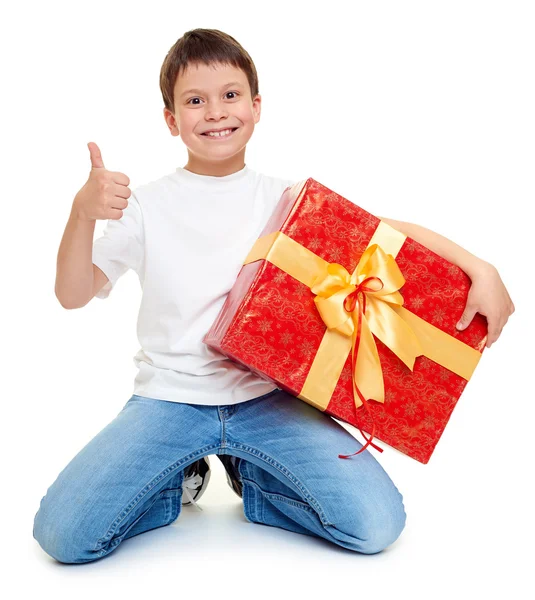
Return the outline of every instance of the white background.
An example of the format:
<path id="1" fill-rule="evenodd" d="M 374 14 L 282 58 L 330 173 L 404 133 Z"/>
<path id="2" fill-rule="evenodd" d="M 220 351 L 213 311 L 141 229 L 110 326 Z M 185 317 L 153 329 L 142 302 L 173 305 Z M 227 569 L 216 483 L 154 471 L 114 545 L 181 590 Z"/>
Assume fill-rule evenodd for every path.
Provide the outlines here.
<path id="1" fill-rule="evenodd" d="M 268 2 L 30 2 L 1 10 L 2 109 L 2 337 L 3 463 L 2 484 L 3 588 L 16 585 L 16 597 L 50 591 L 57 598 L 111 596 L 196 598 L 215 593 L 219 599 L 268 594 L 367 598 L 450 598 L 454 592 L 479 597 L 527 597 L 533 548 L 533 368 L 533 295 L 534 105 L 534 4 L 517 1 Z M 197 27 L 221 29 L 236 38 L 252 56 L 259 74 L 262 114 L 246 153 L 246 165 L 258 171 L 293 180 L 312 177 L 378 216 L 417 223 L 441 233 L 497 267 L 517 309 L 496 344 L 486 351 L 428 465 L 423 465 L 388 447 L 378 458 L 402 493 L 408 517 L 402 536 L 381 554 L 363 556 L 316 538 L 246 522 L 240 500 L 227 486 L 222 465 L 212 456 L 213 477 L 201 503 L 203 513 L 190 506 L 173 524 L 129 539 L 105 559 L 83 565 L 62 565 L 47 555 L 32 537 L 33 518 L 47 489 L 74 455 L 120 411 L 132 393 L 138 345 L 135 328 L 141 292 L 136 274 L 128 271 L 107 300 L 95 299 L 81 310 L 64 310 L 54 295 L 56 257 L 73 199 L 90 172 L 88 141 L 99 144 L 106 168 L 128 174 L 132 189 L 186 164 L 187 152 L 180 138 L 171 136 L 164 121 L 158 74 L 167 51 L 184 32 Z M 94 238 L 102 234 L 106 222 L 98 221 Z"/>

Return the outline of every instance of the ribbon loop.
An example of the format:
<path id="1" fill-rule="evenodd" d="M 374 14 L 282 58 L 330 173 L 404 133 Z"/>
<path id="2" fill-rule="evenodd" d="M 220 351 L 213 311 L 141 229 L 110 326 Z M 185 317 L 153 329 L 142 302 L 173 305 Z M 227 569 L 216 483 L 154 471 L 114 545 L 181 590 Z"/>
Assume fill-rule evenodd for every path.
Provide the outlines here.
<path id="1" fill-rule="evenodd" d="M 314 300 L 320 315 L 328 329 L 337 331 L 346 336 L 352 336 L 354 399 L 356 407 L 362 406 L 362 400 L 358 397 L 361 389 L 364 399 L 373 399 L 384 404 L 384 385 L 382 371 L 373 333 L 384 343 L 412 370 L 416 357 L 424 353 L 409 325 L 388 305 L 403 306 L 403 298 L 398 290 L 404 285 L 405 280 L 394 258 L 383 250 L 379 244 L 372 244 L 362 255 L 355 270 L 351 276 L 343 266 L 336 263 L 328 263 L 321 274 L 317 276 L 310 290 L 315 294 Z M 362 344 L 362 359 L 359 361 L 359 348 Z"/>

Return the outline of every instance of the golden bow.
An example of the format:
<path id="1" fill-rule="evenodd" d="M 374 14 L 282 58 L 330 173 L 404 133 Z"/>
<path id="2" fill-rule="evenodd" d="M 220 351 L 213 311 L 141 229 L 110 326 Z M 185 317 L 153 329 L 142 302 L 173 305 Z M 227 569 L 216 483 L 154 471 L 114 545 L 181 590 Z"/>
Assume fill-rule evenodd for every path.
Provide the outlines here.
<path id="1" fill-rule="evenodd" d="M 362 403 L 357 396 L 355 387 L 362 392 L 365 398 L 384 403 L 384 381 L 379 357 L 372 333 L 397 355 L 412 371 L 416 357 L 425 353 L 411 327 L 389 305 L 403 306 L 403 298 L 398 290 L 405 284 L 405 280 L 394 258 L 388 254 L 377 244 L 373 244 L 363 253 L 355 270 L 352 275 L 341 265 L 336 263 L 326 263 L 322 273 L 315 278 L 311 291 L 316 295 L 314 300 L 320 315 L 328 329 L 337 331 L 346 336 L 352 336 L 352 350 L 353 356 L 357 353 L 353 371 L 355 405 L 359 407 Z M 366 285 L 373 281 L 378 281 L 381 287 Z"/>
<path id="2" fill-rule="evenodd" d="M 363 404 L 355 391 L 355 385 L 364 391 L 365 398 L 384 403 L 384 383 L 374 335 L 389 348 L 413 371 L 416 356 L 423 355 L 469 381 L 482 354 L 478 351 L 424 320 L 402 306 L 404 301 L 398 290 L 406 283 L 395 260 L 406 236 L 381 221 L 352 275 L 341 265 L 328 262 L 280 231 L 276 231 L 258 238 L 243 264 L 266 260 L 309 288 L 316 295 L 314 299 L 319 313 L 327 328 L 298 397 L 321 410 L 326 410 L 350 350 L 352 354 L 353 389 L 356 409 Z M 372 281 L 379 281 L 380 287 L 366 285 Z M 359 310 L 354 312 L 358 300 Z M 356 361 L 354 349 L 358 349 Z"/>

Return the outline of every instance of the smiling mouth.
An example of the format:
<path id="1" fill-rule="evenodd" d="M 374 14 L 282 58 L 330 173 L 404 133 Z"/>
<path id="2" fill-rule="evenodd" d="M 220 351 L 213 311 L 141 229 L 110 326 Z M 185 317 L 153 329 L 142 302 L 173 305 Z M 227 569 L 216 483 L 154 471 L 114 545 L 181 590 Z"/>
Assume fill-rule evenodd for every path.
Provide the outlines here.
<path id="1" fill-rule="evenodd" d="M 229 137 L 239 128 L 229 128 L 230 132 L 230 133 L 223 135 L 210 135 L 206 132 L 201 134 L 202 136 L 213 139 L 224 139 Z"/>

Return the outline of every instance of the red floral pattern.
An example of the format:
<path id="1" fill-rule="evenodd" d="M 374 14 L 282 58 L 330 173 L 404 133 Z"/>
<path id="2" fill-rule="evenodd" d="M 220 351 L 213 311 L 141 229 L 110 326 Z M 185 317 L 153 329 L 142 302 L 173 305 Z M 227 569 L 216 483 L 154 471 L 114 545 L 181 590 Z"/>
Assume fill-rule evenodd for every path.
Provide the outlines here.
<path id="1" fill-rule="evenodd" d="M 219 316 L 203 341 L 211 347 L 296 397 L 302 388 L 325 331 L 325 326 L 315 306 L 313 294 L 309 288 L 267 261 L 262 260 L 243 266 Z M 467 383 L 464 379 L 423 356 L 417 358 L 412 372 L 379 339 L 375 338 L 382 367 L 385 385 L 385 403 L 367 402 L 376 424 L 376 438 L 424 464 L 428 462 Z M 261 236 L 280 230 L 327 261 L 342 264 L 351 274 L 381 220 L 311 178 L 301 187 L 287 188 Z M 487 328 L 486 318 L 477 313 L 468 329 L 457 331 L 456 325 L 464 310 L 471 282 L 463 271 L 411 238 L 407 238 L 395 260 L 407 281 L 400 291 L 406 308 L 431 324 L 481 352 L 485 347 Z M 364 407 L 355 408 L 351 380 L 351 352 L 326 411 L 331 416 L 371 433 L 371 421 Z M 341 448 L 340 453 L 351 453 L 352 448 Z"/>

